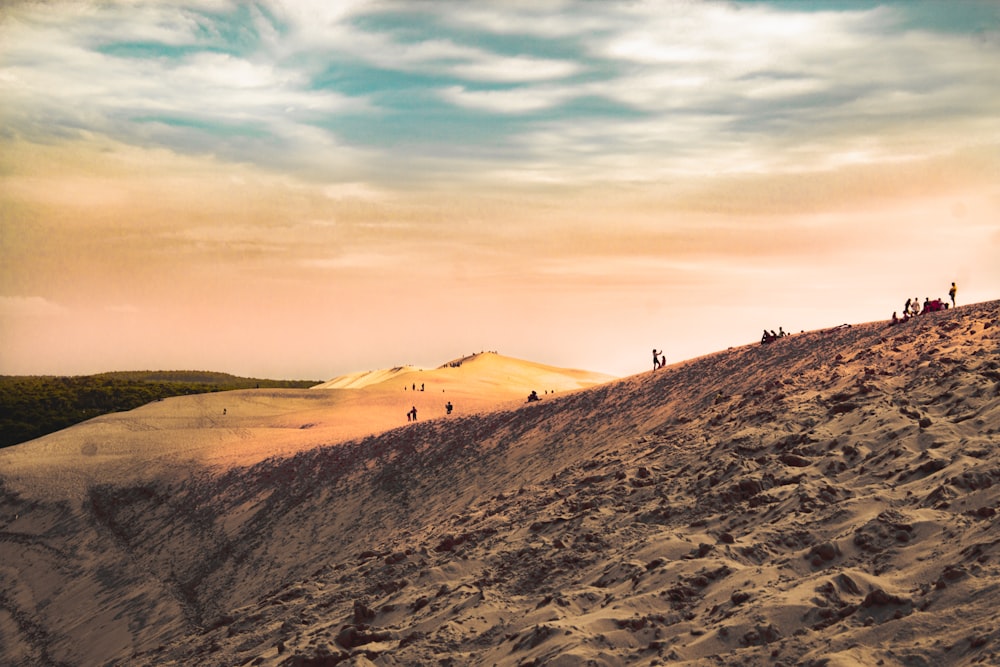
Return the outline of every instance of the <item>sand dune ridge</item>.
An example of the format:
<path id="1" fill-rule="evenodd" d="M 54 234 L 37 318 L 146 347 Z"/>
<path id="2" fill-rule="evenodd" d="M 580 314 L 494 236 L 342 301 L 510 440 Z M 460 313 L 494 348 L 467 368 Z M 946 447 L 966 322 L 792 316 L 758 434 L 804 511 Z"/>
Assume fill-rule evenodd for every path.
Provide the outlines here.
<path id="1" fill-rule="evenodd" d="M 770 345 L 739 348 L 526 405 L 405 425 L 378 434 L 227 468 L 194 465 L 89 486 L 79 506 L 37 498 L 4 480 L 0 617 L 6 661 L 127 664 L 396 665 L 995 665 L 1000 659 L 997 510 L 1000 505 L 1000 301 L 920 317 L 896 328 L 877 322 L 796 335 Z M 87 598 L 88 623 L 70 620 L 67 593 L 56 590 L 70 580 Z"/>

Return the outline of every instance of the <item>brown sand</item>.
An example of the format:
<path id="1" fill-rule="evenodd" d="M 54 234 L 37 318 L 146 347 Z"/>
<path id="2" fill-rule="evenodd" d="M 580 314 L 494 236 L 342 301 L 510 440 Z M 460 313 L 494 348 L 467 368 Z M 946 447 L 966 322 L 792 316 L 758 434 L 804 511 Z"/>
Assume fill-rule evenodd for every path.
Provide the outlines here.
<path id="1" fill-rule="evenodd" d="M 927 315 L 895 327 L 874 323 L 795 335 L 768 345 L 743 347 L 585 390 L 558 393 L 528 406 L 508 388 L 538 378 L 538 366 L 503 359 L 446 387 L 442 396 L 492 396 L 507 409 L 480 407 L 348 441 L 329 423 L 342 405 L 308 394 L 268 395 L 252 419 L 240 415 L 252 399 L 226 409 L 248 423 L 216 425 L 222 403 L 172 408 L 162 415 L 126 413 L 99 439 L 85 425 L 0 453 L 0 664 L 261 665 L 732 665 L 891 666 L 1000 664 L 1000 453 L 1000 301 Z M 333 390 L 341 401 L 405 376 L 390 373 L 388 380 Z M 272 435 L 281 457 L 263 458 Z M 379 407 L 405 420 L 397 405 Z"/>
<path id="2" fill-rule="evenodd" d="M 455 406 L 451 418 L 519 406 L 533 389 L 540 394 L 566 392 L 610 381 L 612 377 L 598 373 L 558 368 L 517 360 L 491 352 L 460 359 L 431 370 L 408 367 L 343 376 L 309 389 L 258 389 L 182 396 L 151 403 L 131 411 L 105 415 L 21 446 L 0 451 L 0 469 L 9 480 L 18 480 L 21 485 L 63 497 L 83 498 L 89 486 L 106 481 L 116 483 L 135 477 L 150 477 L 153 471 L 177 470 L 182 474 L 194 464 L 226 469 L 391 430 L 408 423 L 407 413 L 416 406 L 419 421 L 446 416 L 445 403 Z"/>

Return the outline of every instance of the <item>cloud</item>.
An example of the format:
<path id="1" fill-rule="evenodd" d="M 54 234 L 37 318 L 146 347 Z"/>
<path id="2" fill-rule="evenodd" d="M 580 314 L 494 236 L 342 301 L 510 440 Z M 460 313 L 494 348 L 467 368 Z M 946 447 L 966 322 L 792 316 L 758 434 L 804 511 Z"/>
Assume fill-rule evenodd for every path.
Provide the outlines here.
<path id="1" fill-rule="evenodd" d="M 43 142 L 52 133 L 96 132 L 141 145 L 165 146 L 188 153 L 210 152 L 229 159 L 334 172 L 345 159 L 364 161 L 360 151 L 340 145 L 334 135 L 315 126 L 317 121 L 337 114 L 359 114 L 371 111 L 364 99 L 329 90 L 312 88 L 305 72 L 257 52 L 251 57 L 216 50 L 210 19 L 187 8 L 151 7 L 145 4 L 139 7 L 103 5 L 65 14 L 43 8 L 0 24 L 5 43 L 0 90 L 10 102 L 0 113 L 11 131 Z M 116 46 L 143 43 L 142 49 L 124 51 Z M 316 150 L 330 151 L 322 161 L 315 160 Z"/>
<path id="2" fill-rule="evenodd" d="M 512 0 L 507 2 L 470 3 L 459 12 L 441 10 L 447 3 L 427 3 L 425 11 L 433 11 L 440 19 L 441 23 L 465 29 L 500 35 L 525 35 L 546 39 L 570 39 L 583 37 L 590 38 L 616 29 L 622 21 L 623 7 L 627 7 L 626 3 L 580 2 L 572 0 L 553 0 L 541 3 L 530 0 Z M 404 9 L 414 7 L 412 2 L 385 3 L 386 8 Z M 652 7 L 653 13 L 663 8 Z"/>
<path id="3" fill-rule="evenodd" d="M 491 54 L 467 63 L 455 66 L 451 70 L 457 77 L 479 81 L 492 82 L 519 82 L 542 81 L 569 77 L 577 73 L 582 69 L 580 65 L 563 60 L 555 60 L 521 56 L 504 57 Z"/>
<path id="4" fill-rule="evenodd" d="M 7 132 L 42 140 L 91 132 L 138 144 L 250 163 L 312 179 L 398 186 L 407 180 L 515 178 L 567 182 L 580 177 L 620 180 L 675 178 L 718 170 L 747 172 L 830 169 L 855 161 L 886 161 L 940 154 L 963 144 L 1000 142 L 995 122 L 1000 102 L 994 79 L 1000 56 L 998 44 L 960 31 L 939 30 L 906 3 L 837 11 L 808 11 L 808 6 L 698 2 L 597 3 L 568 1 L 551 3 L 321 2 L 58 3 L 14 5 L 0 23 L 0 93 L 5 99 L 0 115 Z"/>
<path id="5" fill-rule="evenodd" d="M 572 98 L 576 93 L 565 88 L 520 88 L 501 90 L 471 90 L 461 86 L 453 86 L 439 90 L 442 99 L 457 106 L 503 114 L 522 114 L 552 108 Z"/>

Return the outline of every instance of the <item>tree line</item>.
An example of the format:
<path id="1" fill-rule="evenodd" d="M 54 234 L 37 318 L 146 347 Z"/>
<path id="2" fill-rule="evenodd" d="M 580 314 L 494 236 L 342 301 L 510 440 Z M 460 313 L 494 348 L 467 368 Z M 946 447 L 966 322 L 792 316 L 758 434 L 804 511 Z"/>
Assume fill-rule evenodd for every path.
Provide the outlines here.
<path id="1" fill-rule="evenodd" d="M 309 388 L 321 381 L 297 381 L 245 378 L 223 373 L 199 371 L 132 371 L 80 376 L 0 376 L 0 448 L 25 442 L 107 413 L 129 410 L 151 402 L 175 396 L 253 388 Z"/>

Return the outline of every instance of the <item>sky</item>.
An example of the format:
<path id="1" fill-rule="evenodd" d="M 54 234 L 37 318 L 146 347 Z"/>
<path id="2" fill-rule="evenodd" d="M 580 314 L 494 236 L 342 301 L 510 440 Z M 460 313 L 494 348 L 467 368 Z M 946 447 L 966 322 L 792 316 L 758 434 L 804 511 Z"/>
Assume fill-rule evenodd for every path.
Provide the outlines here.
<path id="1" fill-rule="evenodd" d="M 341 374 L 407 364 L 431 367 L 482 349 L 553 365 L 624 375 L 650 370 L 653 347 L 671 363 L 759 340 L 764 328 L 794 332 L 890 318 L 908 298 L 944 297 L 955 280 L 959 305 L 1000 298 L 1000 5 L 985 1 L 550 1 L 158 0 L 10 2 L 0 4 L 0 374 L 82 374 L 114 370 L 198 369 L 274 378 L 328 379 Z"/>

